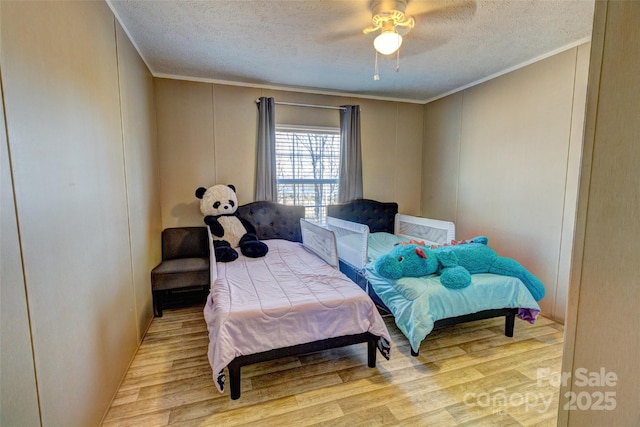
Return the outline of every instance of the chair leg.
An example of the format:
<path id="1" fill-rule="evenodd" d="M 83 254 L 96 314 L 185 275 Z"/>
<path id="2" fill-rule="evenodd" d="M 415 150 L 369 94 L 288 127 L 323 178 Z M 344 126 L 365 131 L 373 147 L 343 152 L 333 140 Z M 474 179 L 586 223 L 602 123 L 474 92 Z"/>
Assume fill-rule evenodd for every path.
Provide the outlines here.
<path id="1" fill-rule="evenodd" d="M 155 291 L 151 294 L 153 295 L 153 300 L 154 316 L 157 317 L 162 317 L 163 315 L 163 304 L 164 292 L 162 291 Z"/>

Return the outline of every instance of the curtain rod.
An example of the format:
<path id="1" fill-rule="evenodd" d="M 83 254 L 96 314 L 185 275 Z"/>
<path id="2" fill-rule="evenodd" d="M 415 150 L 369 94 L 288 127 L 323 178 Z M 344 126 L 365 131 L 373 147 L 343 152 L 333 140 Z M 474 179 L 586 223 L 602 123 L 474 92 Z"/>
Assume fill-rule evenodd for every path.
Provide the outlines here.
<path id="1" fill-rule="evenodd" d="M 318 105 L 304 104 L 300 103 L 282 102 L 275 101 L 276 106 L 277 105 L 282 105 L 291 106 L 302 107 L 317 108 L 324 109 L 345 110 L 345 108 L 343 107 L 330 106 Z M 255 103 L 260 103 L 260 99 L 256 99 Z"/>

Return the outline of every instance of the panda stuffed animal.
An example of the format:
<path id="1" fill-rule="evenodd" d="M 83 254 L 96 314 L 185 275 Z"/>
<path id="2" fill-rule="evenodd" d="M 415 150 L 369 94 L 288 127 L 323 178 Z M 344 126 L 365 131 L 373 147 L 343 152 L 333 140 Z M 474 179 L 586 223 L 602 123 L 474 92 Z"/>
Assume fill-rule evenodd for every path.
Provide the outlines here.
<path id="1" fill-rule="evenodd" d="M 257 238 L 255 228 L 247 221 L 236 214 L 237 208 L 237 197 L 234 185 L 224 185 L 220 184 L 207 188 L 201 187 L 196 190 L 195 195 L 200 201 L 200 210 L 204 216 L 204 221 L 210 229 L 214 242 L 214 253 L 218 262 L 231 262 L 238 258 L 238 253 L 234 248 L 239 247 L 242 254 L 248 257 L 255 258 L 264 256 L 268 251 L 268 246 Z"/>

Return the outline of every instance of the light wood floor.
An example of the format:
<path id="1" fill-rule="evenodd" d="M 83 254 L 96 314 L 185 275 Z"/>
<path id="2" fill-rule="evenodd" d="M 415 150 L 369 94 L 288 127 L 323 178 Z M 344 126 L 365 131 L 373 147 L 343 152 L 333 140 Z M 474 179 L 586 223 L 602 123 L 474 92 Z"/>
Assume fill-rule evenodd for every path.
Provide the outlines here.
<path id="1" fill-rule="evenodd" d="M 385 319 L 393 341 L 391 360 L 387 361 L 379 355 L 376 368 L 367 368 L 365 344 L 242 367 L 242 394 L 239 400 L 231 401 L 228 392 L 221 394 L 215 389 L 207 356 L 208 335 L 200 306 L 165 311 L 163 318 L 155 318 L 104 420 L 104 426 L 195 426 L 248 425 L 273 426 L 302 425 L 353 426 L 402 425 L 411 426 L 556 426 L 558 390 L 549 384 L 549 378 L 537 378 L 542 374 L 548 375 L 560 373 L 563 333 L 562 326 L 541 316 L 533 326 L 517 318 L 514 338 L 503 336 L 503 319 L 479 321 L 435 331 L 422 343 L 419 358 L 411 357 L 408 342 L 389 317 Z"/>

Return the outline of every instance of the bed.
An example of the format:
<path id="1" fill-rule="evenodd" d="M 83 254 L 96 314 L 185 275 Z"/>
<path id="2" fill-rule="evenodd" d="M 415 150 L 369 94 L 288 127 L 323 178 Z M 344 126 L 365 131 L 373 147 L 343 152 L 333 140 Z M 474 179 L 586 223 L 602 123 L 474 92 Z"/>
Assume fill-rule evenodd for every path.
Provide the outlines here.
<path id="1" fill-rule="evenodd" d="M 337 236 L 340 270 L 365 291 L 379 308 L 393 315 L 397 325 L 411 343 L 411 355 L 418 356 L 421 341 L 434 329 L 466 322 L 505 316 L 505 336 L 513 337 L 514 325 L 516 316 L 533 323 L 540 310 L 539 305 L 522 282 L 517 278 L 487 274 L 476 274 L 472 276 L 472 284 L 465 289 L 455 290 L 443 288 L 437 275 L 423 278 L 402 278 L 396 281 L 387 280 L 376 273 L 374 266 L 376 257 L 389 251 L 396 242 L 416 239 L 431 244 L 442 244 L 455 240 L 455 226 L 452 222 L 434 220 L 398 214 L 398 205 L 394 203 L 385 203 L 367 199 L 359 199 L 347 203 L 328 206 L 327 225 Z"/>
<path id="2" fill-rule="evenodd" d="M 211 288 L 204 310 L 209 336 L 208 356 L 216 386 L 220 392 L 224 391 L 227 367 L 231 400 L 240 398 L 240 367 L 250 364 L 360 343 L 367 343 L 367 362 L 369 367 L 375 367 L 378 349 L 385 358 L 389 358 L 390 338 L 386 326 L 375 305 L 363 291 L 339 271 L 335 235 L 330 231 L 304 220 L 304 208 L 268 202 L 255 202 L 238 208 L 238 214 L 255 226 L 259 238 L 269 246 L 267 256 L 259 258 L 248 258 L 240 254 L 237 260 L 227 263 L 216 263 L 211 249 Z"/>

